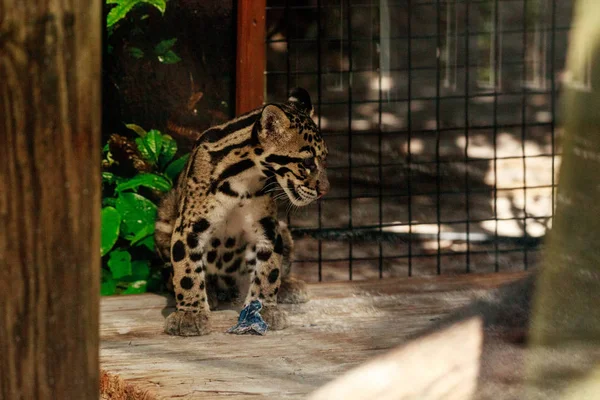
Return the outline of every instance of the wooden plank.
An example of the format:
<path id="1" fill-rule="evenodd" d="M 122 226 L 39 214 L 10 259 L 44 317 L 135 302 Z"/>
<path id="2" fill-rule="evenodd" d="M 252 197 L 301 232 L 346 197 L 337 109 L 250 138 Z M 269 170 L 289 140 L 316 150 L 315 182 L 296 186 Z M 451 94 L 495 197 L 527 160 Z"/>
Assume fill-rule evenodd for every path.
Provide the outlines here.
<path id="1" fill-rule="evenodd" d="M 238 7 L 237 18 L 237 47 L 236 80 L 236 114 L 239 115 L 258 107 L 262 105 L 264 100 L 264 74 L 266 63 L 265 34 L 266 36 L 265 26 L 266 0 L 241 0 L 236 3 Z"/>
<path id="2" fill-rule="evenodd" d="M 348 400 L 396 400 L 409 399 L 432 400 L 462 400 L 471 399 L 476 389 L 483 338 L 482 321 L 478 318 L 472 318 L 445 329 L 410 342 L 359 367 L 319 389 L 310 396 L 309 400 L 343 399 Z M 435 353 L 435 362 L 431 361 Z"/>
<path id="3" fill-rule="evenodd" d="M 0 399 L 98 399 L 98 336 L 100 250 L 100 129 L 101 3 L 97 0 L 76 2 L 61 0 L 5 0 L 0 3 L 0 205 L 0 352 Z"/>
<path id="4" fill-rule="evenodd" d="M 525 274 L 474 274 L 448 277 L 394 279 L 359 282 L 309 284 L 311 299 L 307 304 L 285 306 L 290 315 L 291 327 L 282 331 L 270 332 L 264 337 L 230 335 L 223 332 L 236 322 L 237 314 L 233 309 L 213 312 L 214 332 L 207 336 L 187 338 L 172 337 L 162 333 L 164 319 L 172 310 L 173 301 L 170 297 L 149 294 L 104 298 L 102 302 L 101 325 L 101 367 L 146 395 L 158 398 L 216 398 L 267 398 L 290 399 L 304 398 L 310 393 L 354 367 L 405 342 L 406 338 L 427 327 L 440 317 L 468 303 L 472 298 L 473 290 L 494 288 L 517 279 Z"/>

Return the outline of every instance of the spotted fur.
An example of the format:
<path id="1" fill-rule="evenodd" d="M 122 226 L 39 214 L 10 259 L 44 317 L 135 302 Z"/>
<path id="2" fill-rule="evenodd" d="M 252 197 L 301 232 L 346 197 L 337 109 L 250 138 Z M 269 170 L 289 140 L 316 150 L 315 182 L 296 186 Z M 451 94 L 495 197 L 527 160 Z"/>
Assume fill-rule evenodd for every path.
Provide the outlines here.
<path id="1" fill-rule="evenodd" d="M 178 335 L 200 335 L 210 332 L 210 309 L 216 307 L 219 301 L 244 298 L 244 306 L 258 298 L 263 304 L 263 316 L 272 329 L 284 328 L 286 322 L 285 313 L 277 308 L 278 296 L 289 301 L 299 301 L 305 297 L 289 291 L 301 291 L 302 283 L 288 278 L 291 266 L 292 238 L 286 225 L 277 220 L 276 200 L 284 197 L 297 206 L 305 206 L 325 194 L 329 188 L 325 167 L 327 148 L 319 131 L 312 118 L 312 105 L 309 94 L 303 89 L 294 89 L 285 103 L 269 104 L 222 125 L 211 128 L 203 133 L 196 144 L 175 189 L 166 195 L 159 209 L 155 235 L 158 252 L 165 262 L 172 266 L 172 284 L 176 299 L 176 311 L 167 317 L 165 328 L 166 333 Z"/>

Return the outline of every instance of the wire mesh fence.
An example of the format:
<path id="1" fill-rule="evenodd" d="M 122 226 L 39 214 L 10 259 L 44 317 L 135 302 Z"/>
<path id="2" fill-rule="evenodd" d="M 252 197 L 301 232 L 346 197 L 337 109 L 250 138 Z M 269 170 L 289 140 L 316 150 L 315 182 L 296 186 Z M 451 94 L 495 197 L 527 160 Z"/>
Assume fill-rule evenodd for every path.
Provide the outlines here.
<path id="1" fill-rule="evenodd" d="M 563 71 L 572 11 L 572 0 L 306 0 L 268 0 L 267 5 L 267 44 L 266 101 L 280 101 L 293 86 L 305 87 L 313 96 L 316 120 L 330 148 L 329 173 L 333 190 L 318 203 L 287 215 L 296 237 L 296 270 L 307 280 L 347 279 L 468 272 L 485 272 L 526 269 L 536 264 L 542 240 L 551 225 L 559 160 L 558 89 L 568 79 L 583 90 L 590 90 L 585 71 L 575 77 L 566 77 Z"/>

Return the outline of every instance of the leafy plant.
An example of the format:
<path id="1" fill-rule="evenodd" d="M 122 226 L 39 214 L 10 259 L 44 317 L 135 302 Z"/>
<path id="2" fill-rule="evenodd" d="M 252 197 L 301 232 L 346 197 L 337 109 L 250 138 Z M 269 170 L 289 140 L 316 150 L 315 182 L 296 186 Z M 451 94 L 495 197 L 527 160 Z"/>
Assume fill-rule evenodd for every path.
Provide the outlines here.
<path id="1" fill-rule="evenodd" d="M 103 194 L 101 249 L 100 249 L 103 265 L 101 295 L 141 293 L 160 285 L 160 265 L 152 266 L 155 259 L 154 228 L 158 201 L 162 195 L 172 189 L 174 180 L 183 168 L 190 154 L 175 159 L 177 145 L 173 138 L 156 130 L 147 131 L 136 125 L 126 125 L 139 136 L 132 142 L 122 137 L 117 137 L 105 146 L 103 161 L 104 171 L 102 176 Z M 147 164 L 152 168 L 150 172 L 137 170 L 133 175 L 125 176 L 123 165 L 140 156 L 145 170 Z"/>
<path id="2" fill-rule="evenodd" d="M 156 130 L 147 131 L 134 123 L 126 126 L 131 130 L 133 139 L 116 134 L 111 135 L 103 149 L 101 232 L 102 281 L 101 295 L 140 293 L 161 288 L 161 264 L 155 254 L 154 229 L 158 202 L 163 194 L 172 189 L 174 180 L 185 165 L 188 155 L 177 158 L 177 144 L 171 137 Z M 132 58 L 139 59 L 147 57 L 164 64 L 173 64 L 182 60 L 175 52 L 177 39 L 156 39 L 156 26 L 151 24 L 153 14 L 165 15 L 167 0 L 105 0 L 106 29 L 108 34 L 107 49 L 109 55 L 122 54 L 119 50 L 125 50 Z"/>
<path id="3" fill-rule="evenodd" d="M 167 0 L 106 0 L 105 4 L 109 10 L 106 16 L 106 25 L 109 37 L 113 32 L 124 19 L 129 15 L 131 11 L 137 8 L 150 7 L 159 11 L 162 16 L 165 13 Z M 174 64 L 182 60 L 173 49 L 177 41 L 177 37 L 161 41 L 153 47 L 152 52 L 159 62 L 166 64 Z M 128 45 L 127 49 L 129 53 L 133 58 L 142 59 L 150 49 L 143 49 L 137 46 L 132 46 Z M 131 31 L 140 33 L 143 37 L 147 37 L 139 27 L 134 27 Z M 147 19 L 148 15 L 144 15 L 139 19 L 143 20 Z M 109 45 L 109 54 L 114 46 Z"/>
<path id="4" fill-rule="evenodd" d="M 152 6 L 159 10 L 163 15 L 166 8 L 166 0 L 106 0 L 106 5 L 116 5 L 109 12 L 107 16 L 106 23 L 107 28 L 111 27 L 121 20 L 125 18 L 128 13 L 136 6 L 143 4 L 147 4 Z"/>
<path id="5" fill-rule="evenodd" d="M 182 60 L 172 49 L 176 43 L 178 39 L 174 38 L 172 39 L 162 41 L 157 44 L 154 49 L 154 53 L 157 57 L 160 62 L 164 64 L 173 64 Z"/>

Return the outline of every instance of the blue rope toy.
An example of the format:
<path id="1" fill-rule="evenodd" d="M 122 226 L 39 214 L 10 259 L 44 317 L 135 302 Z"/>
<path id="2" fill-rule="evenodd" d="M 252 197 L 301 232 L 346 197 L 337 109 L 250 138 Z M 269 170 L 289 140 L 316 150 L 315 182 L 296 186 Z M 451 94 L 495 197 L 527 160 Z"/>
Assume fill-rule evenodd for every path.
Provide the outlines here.
<path id="1" fill-rule="evenodd" d="M 237 324 L 227 330 L 227 333 L 240 334 L 245 334 L 264 335 L 268 328 L 268 324 L 263 319 L 259 312 L 262 308 L 262 303 L 258 300 L 254 300 L 247 306 L 241 310 Z"/>

